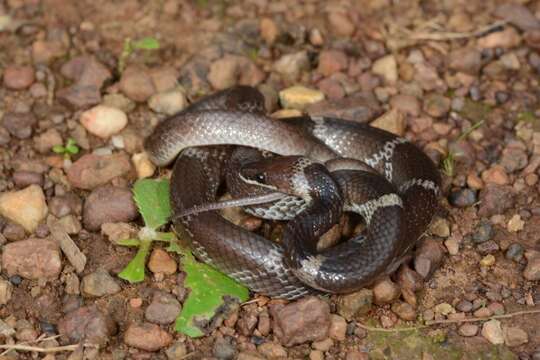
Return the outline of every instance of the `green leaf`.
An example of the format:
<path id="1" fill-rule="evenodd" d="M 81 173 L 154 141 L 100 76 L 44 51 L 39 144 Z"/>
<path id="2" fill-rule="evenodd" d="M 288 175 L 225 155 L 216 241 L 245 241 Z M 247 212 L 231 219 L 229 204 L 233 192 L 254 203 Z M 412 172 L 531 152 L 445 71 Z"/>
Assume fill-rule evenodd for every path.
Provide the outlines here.
<path id="1" fill-rule="evenodd" d="M 151 37 L 147 37 L 133 42 L 132 43 L 133 48 L 137 49 L 152 50 L 159 49 L 160 47 L 159 41 L 156 39 Z"/>
<path id="2" fill-rule="evenodd" d="M 124 269 L 123 271 L 118 274 L 119 277 L 131 283 L 135 283 L 144 281 L 145 273 L 145 267 L 146 259 L 148 255 L 150 247 L 152 241 L 148 240 L 142 240 L 139 247 L 136 255 Z"/>
<path id="3" fill-rule="evenodd" d="M 140 246 L 140 240 L 138 239 L 123 239 L 116 241 L 117 246 L 118 245 L 131 247 Z"/>
<path id="4" fill-rule="evenodd" d="M 67 150 L 63 147 L 65 146 L 59 145 L 54 145 L 56 146 L 53 146 L 52 150 L 54 153 L 61 154 L 62 154 Z"/>
<path id="5" fill-rule="evenodd" d="M 166 180 L 141 179 L 136 182 L 133 188 L 134 198 L 145 223 L 146 227 L 153 229 L 157 229 L 161 226 L 167 223 L 171 213 L 169 198 L 169 182 Z"/>
<path id="6" fill-rule="evenodd" d="M 191 337 L 199 337 L 205 335 L 204 325 L 211 321 L 219 307 L 224 305 L 224 297 L 226 296 L 237 299 L 237 301 L 242 302 L 246 301 L 249 297 L 249 290 L 232 279 L 205 264 L 197 262 L 189 250 L 182 250 L 183 255 L 182 262 L 183 271 L 187 274 L 184 285 L 191 290 L 179 316 L 176 321 L 176 330 L 185 334 Z"/>

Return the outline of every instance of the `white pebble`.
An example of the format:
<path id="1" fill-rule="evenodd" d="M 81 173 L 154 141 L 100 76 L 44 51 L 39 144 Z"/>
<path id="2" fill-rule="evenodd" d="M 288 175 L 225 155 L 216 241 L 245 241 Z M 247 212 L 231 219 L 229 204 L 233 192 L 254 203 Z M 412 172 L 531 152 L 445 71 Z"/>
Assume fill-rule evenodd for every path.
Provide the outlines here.
<path id="1" fill-rule="evenodd" d="M 122 111 L 116 108 L 103 105 L 98 105 L 82 113 L 80 117 L 80 121 L 87 131 L 101 138 L 106 139 L 119 132 L 127 125 L 127 115 Z"/>

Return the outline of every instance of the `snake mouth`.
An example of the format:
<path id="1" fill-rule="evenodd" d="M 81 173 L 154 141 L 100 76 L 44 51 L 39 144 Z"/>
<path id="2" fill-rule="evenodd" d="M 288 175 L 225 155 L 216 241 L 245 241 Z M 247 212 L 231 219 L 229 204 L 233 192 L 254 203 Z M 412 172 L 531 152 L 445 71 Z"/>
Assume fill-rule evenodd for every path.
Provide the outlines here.
<path id="1" fill-rule="evenodd" d="M 209 211 L 218 210 L 233 207 L 238 207 L 263 204 L 280 200 L 289 195 L 279 192 L 273 192 L 265 194 L 245 197 L 205 204 L 197 205 L 177 213 L 172 219 L 172 220 Z"/>

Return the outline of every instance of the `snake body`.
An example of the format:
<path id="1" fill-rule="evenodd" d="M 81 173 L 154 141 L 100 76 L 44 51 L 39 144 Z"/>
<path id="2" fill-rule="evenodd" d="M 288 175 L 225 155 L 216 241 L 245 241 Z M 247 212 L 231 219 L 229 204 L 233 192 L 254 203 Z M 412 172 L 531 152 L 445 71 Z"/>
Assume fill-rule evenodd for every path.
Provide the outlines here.
<path id="1" fill-rule="evenodd" d="M 392 271 L 426 228 L 437 206 L 440 178 L 435 166 L 427 156 L 405 139 L 369 126 L 335 118 L 303 116 L 284 120 L 271 119 L 263 114 L 263 97 L 257 90 L 247 87 L 235 87 L 218 93 L 196 103 L 186 110 L 163 121 L 146 140 L 145 147 L 152 161 L 158 165 L 167 165 L 177 158 L 171 180 L 171 200 L 173 213 L 181 213 L 188 209 L 216 201 L 217 192 L 227 170 L 227 164 L 231 157 L 231 148 L 208 145 L 242 145 L 286 156 L 301 156 L 299 167 L 333 162 L 339 164 L 341 158 L 356 159 L 365 164 L 369 171 L 336 170 L 332 175 L 345 199 L 344 210 L 359 212 L 367 222 L 367 234 L 316 254 L 306 248 L 288 246 L 284 238 L 284 247 L 232 224 L 213 211 L 186 216 L 175 220 L 175 226 L 183 228 L 190 234 L 194 253 L 201 259 L 248 286 L 253 291 L 274 297 L 297 298 L 317 289 L 335 293 L 351 292 L 365 286 L 381 275 Z M 293 224 L 287 236 L 300 238 L 315 235 L 318 224 L 311 223 L 322 213 L 312 214 L 308 212 L 303 218 Z M 299 187 L 308 180 L 297 177 Z M 328 224 L 332 221 L 320 217 L 321 221 Z"/>

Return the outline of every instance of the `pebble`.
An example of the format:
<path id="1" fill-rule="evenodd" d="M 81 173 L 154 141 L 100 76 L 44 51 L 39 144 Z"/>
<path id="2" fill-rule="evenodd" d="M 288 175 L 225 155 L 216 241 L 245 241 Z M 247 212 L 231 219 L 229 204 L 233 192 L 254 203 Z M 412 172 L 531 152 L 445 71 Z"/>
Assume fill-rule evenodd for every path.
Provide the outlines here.
<path id="1" fill-rule="evenodd" d="M 218 90 L 224 89 L 238 84 L 245 85 L 256 86 L 264 80 L 265 74 L 250 60 L 247 57 L 234 55 L 225 55 L 224 57 L 217 60 L 212 63 L 208 75 L 208 80 L 213 87 Z"/>
<path id="2" fill-rule="evenodd" d="M 148 156 L 146 152 L 141 153 L 133 154 L 131 158 L 133 163 L 139 179 L 150 177 L 155 173 L 156 167 L 151 161 Z"/>
<path id="3" fill-rule="evenodd" d="M 332 78 L 326 78 L 321 80 L 317 85 L 319 89 L 324 93 L 325 97 L 331 100 L 335 100 L 344 98 L 346 94 L 344 88 L 341 83 L 337 80 Z"/>
<path id="4" fill-rule="evenodd" d="M 103 313 L 94 305 L 89 305 L 77 309 L 70 312 L 58 322 L 58 332 L 69 339 L 72 343 L 77 343 L 83 340 L 90 344 L 103 345 L 107 344 L 111 336 L 116 335 L 117 327 L 112 317 Z"/>
<path id="5" fill-rule="evenodd" d="M 48 208 L 45 200 L 45 196 L 41 187 L 37 185 L 31 185 L 21 190 L 1 193 L 0 194 L 0 215 L 24 227 L 27 232 L 33 233 L 39 224 L 48 215 Z"/>
<path id="6" fill-rule="evenodd" d="M 373 287 L 373 294 L 374 302 L 379 305 L 392 302 L 400 296 L 401 292 L 400 288 L 392 281 L 388 278 L 384 278 L 376 283 Z"/>
<path id="7" fill-rule="evenodd" d="M 479 318 L 489 317 L 493 315 L 493 313 L 489 307 L 482 307 L 473 312 L 474 317 Z"/>
<path id="8" fill-rule="evenodd" d="M 504 339 L 500 321 L 493 319 L 483 324 L 481 335 L 485 338 L 491 343 L 495 345 L 502 344 L 504 343 Z"/>
<path id="9" fill-rule="evenodd" d="M 309 40 L 312 45 L 317 46 L 322 46 L 324 43 L 324 39 L 323 35 L 319 29 L 318 28 L 314 28 L 310 30 L 309 35 Z"/>
<path id="10" fill-rule="evenodd" d="M 387 112 L 373 121 L 370 125 L 377 128 L 388 131 L 394 134 L 399 136 L 403 136 L 405 131 L 406 124 L 404 115 L 399 110 L 393 109 Z"/>
<path id="11" fill-rule="evenodd" d="M 269 359 L 280 358 L 286 358 L 287 356 L 287 351 L 279 344 L 271 342 L 267 342 L 260 345 L 257 347 L 258 352 L 265 356 L 265 357 Z"/>
<path id="12" fill-rule="evenodd" d="M 119 85 L 122 92 L 130 99 L 137 102 L 146 102 L 156 91 L 152 78 L 147 68 L 135 65 L 131 65 L 124 70 L 121 77 Z"/>
<path id="13" fill-rule="evenodd" d="M 7 129 L 3 128 L 5 127 L 0 127 L 0 146 L 4 146 L 6 145 L 10 142 L 11 138 L 11 136 Z"/>
<path id="14" fill-rule="evenodd" d="M 164 325 L 170 324 L 174 322 L 179 314 L 181 309 L 181 306 L 178 300 L 172 295 L 163 291 L 156 291 L 153 296 L 152 301 L 146 309 L 145 312 L 145 318 L 148 322 Z"/>
<path id="15" fill-rule="evenodd" d="M 236 348 L 228 339 L 222 338 L 217 338 L 214 343 L 213 348 L 213 354 L 217 359 L 224 360 L 231 360 L 235 358 L 236 352 Z"/>
<path id="16" fill-rule="evenodd" d="M 439 237 L 446 238 L 450 236 L 450 228 L 449 223 L 447 219 L 440 218 L 436 218 L 430 225 L 429 232 L 430 230 L 431 234 Z"/>
<path id="17" fill-rule="evenodd" d="M 101 233 L 107 236 L 110 242 L 116 243 L 120 240 L 136 237 L 137 233 L 137 229 L 133 226 L 127 223 L 105 223 L 101 225 Z"/>
<path id="18" fill-rule="evenodd" d="M 26 237 L 26 233 L 24 227 L 16 223 L 8 222 L 10 223 L 6 224 L 2 232 L 3 236 L 9 241 L 18 241 L 23 239 Z"/>
<path id="19" fill-rule="evenodd" d="M 37 150 L 41 153 L 46 153 L 50 151 L 54 146 L 63 144 L 63 140 L 61 135 L 59 131 L 54 128 L 50 128 L 44 132 L 34 137 L 34 145 Z"/>
<path id="20" fill-rule="evenodd" d="M 336 100 L 327 100 L 312 104 L 306 107 L 306 111 L 312 116 L 321 116 L 336 117 L 350 120 L 355 122 L 364 123 L 368 122 L 381 114 L 381 108 L 377 101 L 370 95 L 365 93 L 359 92 L 342 99 Z"/>
<path id="21" fill-rule="evenodd" d="M 350 350 L 352 351 L 348 351 L 346 355 L 345 360 L 369 360 L 369 356 L 367 352 L 365 352 L 354 350 Z"/>
<path id="22" fill-rule="evenodd" d="M 373 73 L 380 76 L 384 79 L 386 83 L 390 83 L 391 84 L 397 82 L 398 76 L 397 61 L 393 55 L 387 55 L 374 61 L 371 69 Z"/>
<path id="23" fill-rule="evenodd" d="M 403 94 L 399 94 L 394 96 L 390 99 L 390 103 L 391 107 L 396 109 L 403 113 L 417 118 L 420 114 L 420 104 L 419 100 L 415 96 Z"/>
<path id="24" fill-rule="evenodd" d="M 12 136 L 22 140 L 30 138 L 32 134 L 32 128 L 37 122 L 36 117 L 31 113 L 6 112 L 3 118 L 3 126 Z"/>
<path id="25" fill-rule="evenodd" d="M 334 341 L 330 338 L 326 338 L 325 340 L 313 342 L 312 344 L 312 348 L 323 352 L 329 351 L 332 346 L 334 345 Z"/>
<path id="26" fill-rule="evenodd" d="M 309 58 L 306 51 L 300 51 L 295 53 L 285 54 L 275 61 L 273 65 L 273 70 L 280 74 L 285 78 L 290 81 L 294 81 L 298 79 L 302 73 L 310 68 L 310 63 Z"/>
<path id="27" fill-rule="evenodd" d="M 342 316 L 347 320 L 351 320 L 357 315 L 361 315 L 366 313 L 372 308 L 373 296 L 373 291 L 369 289 L 360 289 L 362 290 L 353 293 L 340 296 L 337 303 L 337 313 Z"/>
<path id="28" fill-rule="evenodd" d="M 284 108 L 288 109 L 292 109 L 303 110 L 307 106 L 314 103 L 324 100 L 324 94 L 320 91 L 304 87 L 304 86 L 297 85 L 285 89 L 279 92 L 279 98 L 281 103 Z"/>
<path id="29" fill-rule="evenodd" d="M 309 359 L 312 360 L 325 360 L 324 353 L 318 350 L 312 350 L 309 355 Z"/>
<path id="30" fill-rule="evenodd" d="M 513 207 L 515 203 L 515 196 L 513 188 L 508 185 L 486 184 L 488 185 L 480 191 L 480 207 L 478 211 L 479 216 L 488 217 L 499 214 L 503 214 L 507 210 Z"/>
<path id="31" fill-rule="evenodd" d="M 355 29 L 355 25 L 346 14 L 342 12 L 333 11 L 328 14 L 328 20 L 332 32 L 339 36 L 348 37 L 354 33 Z"/>
<path id="32" fill-rule="evenodd" d="M 433 310 L 435 313 L 436 314 L 447 316 L 447 315 L 456 313 L 456 312 L 453 306 L 447 303 L 440 303 L 435 306 Z"/>
<path id="33" fill-rule="evenodd" d="M 266 44 L 271 45 L 274 43 L 279 34 L 279 29 L 276 23 L 270 18 L 265 17 L 261 19 L 259 26 L 260 26 L 260 30 L 261 36 L 266 43 Z"/>
<path id="34" fill-rule="evenodd" d="M 80 215 L 82 208 L 82 200 L 74 193 L 71 192 L 64 195 L 52 197 L 49 201 L 49 210 L 55 217 L 60 218 L 71 214 Z"/>
<path id="35" fill-rule="evenodd" d="M 275 309 L 272 313 L 274 321 L 274 327 L 273 329 L 275 334 L 284 346 L 290 346 L 300 344 L 311 341 L 317 341 L 322 340 L 328 336 L 331 318 L 329 305 L 325 302 L 314 296 L 309 296 L 302 299 L 284 306 L 279 309 Z"/>
<path id="36" fill-rule="evenodd" d="M 450 110 L 451 103 L 450 99 L 442 95 L 437 94 L 433 93 L 435 94 L 430 94 L 426 96 L 423 102 L 423 110 L 429 115 L 433 117 L 442 117 L 446 115 Z"/>
<path id="37" fill-rule="evenodd" d="M 450 53 L 449 66 L 451 69 L 466 73 L 473 75 L 477 74 L 481 67 L 482 63 L 481 52 L 477 48 L 471 47 L 463 47 L 455 50 Z"/>
<path id="38" fill-rule="evenodd" d="M 126 126 L 128 121 L 127 116 L 124 112 L 116 108 L 103 105 L 99 105 L 83 112 L 80 117 L 80 121 L 81 123 L 87 131 L 103 139 L 107 139 L 121 131 Z"/>
<path id="39" fill-rule="evenodd" d="M 488 254 L 480 260 L 480 265 L 484 267 L 488 267 L 494 265 L 496 260 L 494 256 L 492 254 Z"/>
<path id="40" fill-rule="evenodd" d="M 444 254 L 444 249 L 443 245 L 439 242 L 431 238 L 427 238 L 417 247 L 415 255 L 414 262 L 415 271 L 421 276 L 425 279 L 430 277 L 437 268 L 441 265 Z"/>
<path id="41" fill-rule="evenodd" d="M 161 329 L 158 325 L 147 323 L 140 324 L 130 324 L 124 334 L 124 343 L 129 346 L 143 350 L 153 352 L 168 346 L 172 341 L 172 336 L 166 331 Z"/>
<path id="42" fill-rule="evenodd" d="M 527 260 L 527 265 L 523 272 L 524 278 L 530 281 L 536 281 L 540 280 L 540 252 L 535 251 L 531 250 L 525 251 L 525 256 Z"/>
<path id="43" fill-rule="evenodd" d="M 11 282 L 3 279 L 0 279 L 0 305 L 5 305 L 10 301 L 12 294 L 13 286 Z"/>
<path id="44" fill-rule="evenodd" d="M 512 48 L 518 46 L 521 42 L 521 37 L 516 30 L 512 27 L 507 27 L 502 31 L 495 32 L 487 35 L 478 39 L 477 44 L 480 48 L 488 49 L 497 48 Z"/>
<path id="45" fill-rule="evenodd" d="M 450 204 L 455 207 L 462 208 L 471 206 L 477 202 L 477 192 L 469 188 L 460 189 L 454 190 L 450 193 L 449 200 Z"/>
<path id="46" fill-rule="evenodd" d="M 461 312 L 468 312 L 472 311 L 473 307 L 473 305 L 470 301 L 463 299 L 465 300 L 462 300 L 456 304 L 456 309 Z"/>
<path id="47" fill-rule="evenodd" d="M 158 248 L 155 248 L 152 252 L 149 259 L 148 264 L 148 269 L 154 273 L 161 273 L 169 275 L 175 273 L 177 269 L 177 264 L 175 260 L 170 256 L 168 252 Z"/>
<path id="48" fill-rule="evenodd" d="M 505 3 L 498 6 L 495 10 L 493 14 L 498 17 L 503 19 L 516 26 L 523 31 L 531 30 L 540 29 L 540 22 L 530 10 L 525 6 L 521 4 L 515 3 Z"/>
<path id="49" fill-rule="evenodd" d="M 479 327 L 478 325 L 470 323 L 465 323 L 459 327 L 458 332 L 461 336 L 467 337 L 471 337 L 476 335 L 478 333 Z"/>
<path id="50" fill-rule="evenodd" d="M 239 353 L 236 359 L 234 360 L 265 360 L 261 355 L 254 351 L 244 351 L 240 353 Z"/>
<path id="51" fill-rule="evenodd" d="M 184 342 L 180 341 L 177 341 L 174 343 L 168 348 L 167 349 L 165 353 L 168 359 L 171 360 L 180 360 L 185 359 L 188 352 L 187 353 L 187 348 Z"/>
<path id="52" fill-rule="evenodd" d="M 91 231 L 96 231 L 100 229 L 102 224 L 109 222 L 128 222 L 133 220 L 139 216 L 138 211 L 133 199 L 131 191 L 127 188 L 123 188 L 110 186 L 102 186 L 92 191 L 85 201 L 83 209 L 83 223 L 85 228 Z"/>
<path id="53" fill-rule="evenodd" d="M 477 244 L 479 244 L 487 241 L 492 239 L 495 234 L 495 231 L 493 225 L 488 221 L 484 220 L 480 222 L 472 236 L 473 241 Z"/>
<path id="54" fill-rule="evenodd" d="M 341 71 L 347 68 L 348 64 L 348 60 L 347 56 L 344 52 L 337 50 L 325 50 L 320 53 L 319 58 L 319 62 L 317 70 L 320 73 L 325 77 Z"/>
<path id="55" fill-rule="evenodd" d="M 406 302 L 396 302 L 392 304 L 392 311 L 398 315 L 402 320 L 409 321 L 414 321 L 416 318 L 416 311 L 413 306 L 412 306 Z"/>
<path id="56" fill-rule="evenodd" d="M 271 322 L 269 313 L 267 311 L 263 311 L 259 314 L 258 318 L 257 329 L 261 335 L 262 336 L 266 336 L 270 333 L 271 327 Z"/>
<path id="57" fill-rule="evenodd" d="M 103 97 L 102 105 L 116 108 L 124 112 L 124 113 L 128 113 L 134 110 L 136 106 L 135 102 L 120 93 L 115 93 L 111 94 L 108 94 Z"/>
<path id="58" fill-rule="evenodd" d="M 62 266 L 60 256 L 60 251 L 57 243 L 49 240 L 41 239 L 30 239 L 9 243 L 3 246 L 2 260 L 2 264 L 9 276 L 14 275 L 19 275 L 28 279 L 55 278 L 59 275 Z"/>
<path id="59" fill-rule="evenodd" d="M 520 215 L 519 214 L 515 214 L 508 222 L 507 227 L 508 231 L 513 232 L 518 232 L 524 229 L 525 221 L 522 220 Z"/>
<path id="60" fill-rule="evenodd" d="M 11 90 L 23 90 L 29 87 L 34 83 L 35 79 L 35 74 L 34 69 L 30 66 L 24 66 L 10 65 L 5 67 L 3 75 L 3 81 L 5 87 Z"/>
<path id="61" fill-rule="evenodd" d="M 183 110 L 187 105 L 187 101 L 184 92 L 178 89 L 174 89 L 168 91 L 159 93 L 152 95 L 148 101 L 148 105 L 153 111 L 167 115 L 173 115 Z"/>
<path id="62" fill-rule="evenodd" d="M 519 346 L 525 344 L 529 341 L 527 332 L 522 329 L 518 327 L 505 327 L 503 331 L 504 339 L 505 344 L 510 347 L 514 347 Z"/>
<path id="63" fill-rule="evenodd" d="M 121 291 L 121 287 L 119 286 L 117 282 L 105 269 L 99 269 L 94 272 L 84 276 L 81 283 L 81 290 L 84 295 L 90 297 L 98 297 L 115 294 Z"/>
<path id="64" fill-rule="evenodd" d="M 346 320 L 342 317 L 338 315 L 332 314 L 330 324 L 329 331 L 328 335 L 333 339 L 338 341 L 342 341 L 346 339 L 347 324 Z"/>
<path id="65" fill-rule="evenodd" d="M 499 165 L 496 165 L 484 171 L 481 176 L 483 181 L 488 184 L 506 185 L 510 183 L 510 180 L 508 175 L 503 167 Z"/>
<path id="66" fill-rule="evenodd" d="M 67 178 L 72 186 L 82 189 L 91 190 L 110 181 L 115 178 L 125 175 L 130 172 L 132 168 L 129 157 L 124 152 L 111 155 L 106 155 L 86 154 L 73 163 L 67 171 Z"/>

